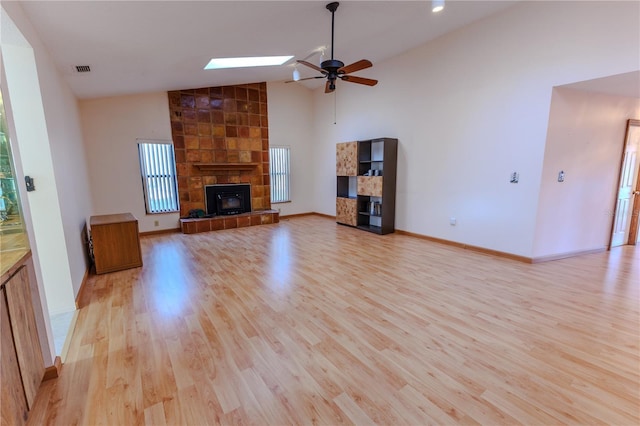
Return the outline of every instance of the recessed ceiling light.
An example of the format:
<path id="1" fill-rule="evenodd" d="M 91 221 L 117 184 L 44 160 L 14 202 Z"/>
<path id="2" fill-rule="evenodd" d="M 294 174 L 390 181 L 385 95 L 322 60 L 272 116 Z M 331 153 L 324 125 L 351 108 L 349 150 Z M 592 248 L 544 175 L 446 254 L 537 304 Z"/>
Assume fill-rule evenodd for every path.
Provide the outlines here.
<path id="1" fill-rule="evenodd" d="M 442 11 L 444 8 L 444 0 L 432 0 L 432 12 L 436 13 Z"/>
<path id="2" fill-rule="evenodd" d="M 255 57 L 220 58 L 215 58 L 211 59 L 204 69 L 215 69 L 230 68 L 249 67 L 268 66 L 281 65 L 294 57 L 291 55 L 289 56 L 277 56 Z"/>

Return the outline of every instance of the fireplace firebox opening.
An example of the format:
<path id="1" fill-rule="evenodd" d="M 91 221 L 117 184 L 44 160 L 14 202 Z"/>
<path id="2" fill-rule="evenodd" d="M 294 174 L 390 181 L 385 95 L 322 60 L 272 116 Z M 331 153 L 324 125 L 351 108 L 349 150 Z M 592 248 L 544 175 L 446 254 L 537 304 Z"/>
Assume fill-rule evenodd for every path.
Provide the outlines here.
<path id="1" fill-rule="evenodd" d="M 251 188 L 249 184 L 234 184 L 230 185 L 209 185 L 205 186 L 205 198 L 206 214 L 210 216 L 230 215 L 251 212 Z"/>

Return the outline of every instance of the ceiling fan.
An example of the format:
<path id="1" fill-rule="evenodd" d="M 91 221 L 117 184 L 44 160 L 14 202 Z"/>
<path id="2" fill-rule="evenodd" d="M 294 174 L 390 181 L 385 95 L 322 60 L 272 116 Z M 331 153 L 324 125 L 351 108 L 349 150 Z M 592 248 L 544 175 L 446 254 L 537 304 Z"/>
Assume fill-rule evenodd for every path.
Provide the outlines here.
<path id="1" fill-rule="evenodd" d="M 371 86 L 375 86 L 378 82 L 377 80 L 349 75 L 351 73 L 372 67 L 372 63 L 369 60 L 363 59 L 346 66 L 343 62 L 334 58 L 334 15 L 339 5 L 339 2 L 333 2 L 326 5 L 326 7 L 332 14 L 331 47 L 331 59 L 326 60 L 321 63 L 320 67 L 304 60 L 298 60 L 297 62 L 320 72 L 323 75 L 296 80 L 299 81 L 322 78 L 326 78 L 325 93 L 330 93 L 334 91 L 336 87 L 334 82 L 338 79 L 348 82 Z"/>

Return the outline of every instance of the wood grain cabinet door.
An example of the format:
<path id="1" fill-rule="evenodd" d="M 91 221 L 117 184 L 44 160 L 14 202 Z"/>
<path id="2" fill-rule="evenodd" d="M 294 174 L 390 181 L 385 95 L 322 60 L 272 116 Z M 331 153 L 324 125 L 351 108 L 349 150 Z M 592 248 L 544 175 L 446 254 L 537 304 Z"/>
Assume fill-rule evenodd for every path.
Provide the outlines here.
<path id="1" fill-rule="evenodd" d="M 138 224 L 132 214 L 123 214 L 96 216 L 91 217 L 91 233 L 96 274 L 100 274 L 115 271 L 142 266 L 142 259 L 139 238 Z"/>
<path id="2" fill-rule="evenodd" d="M 26 421 L 28 410 L 22 382 L 20 375 L 15 347 L 13 340 L 11 325 L 6 304 L 5 293 L 4 288 L 0 293 L 0 324 L 1 328 L 0 333 L 0 358 L 1 378 L 0 382 L 1 392 L 0 401 L 1 415 L 0 424 L 5 425 L 23 425 Z"/>
<path id="3" fill-rule="evenodd" d="M 358 176 L 357 181 L 357 194 L 363 196 L 371 196 L 382 197 L 383 183 L 383 176 Z"/>
<path id="4" fill-rule="evenodd" d="M 338 143 L 336 149 L 336 176 L 356 176 L 358 169 L 358 146 L 357 142 L 347 142 L 345 143 Z"/>
<path id="5" fill-rule="evenodd" d="M 336 198 L 336 222 L 352 226 L 357 226 L 357 200 L 348 198 Z"/>
<path id="6" fill-rule="evenodd" d="M 6 282 L 5 287 L 10 319 L 13 333 L 17 356 L 28 406 L 30 410 L 44 376 L 44 365 L 32 302 L 27 268 L 23 265 L 13 277 Z"/>

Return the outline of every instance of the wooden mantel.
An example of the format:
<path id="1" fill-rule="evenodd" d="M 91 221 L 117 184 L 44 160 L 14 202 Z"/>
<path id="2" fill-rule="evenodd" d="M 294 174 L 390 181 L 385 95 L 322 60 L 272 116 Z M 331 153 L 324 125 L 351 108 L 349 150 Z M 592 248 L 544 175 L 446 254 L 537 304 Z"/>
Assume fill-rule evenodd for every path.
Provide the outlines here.
<path id="1" fill-rule="evenodd" d="M 250 162 L 252 163 L 194 163 L 193 165 L 201 171 L 226 170 L 253 170 L 257 167 L 259 163 Z"/>

